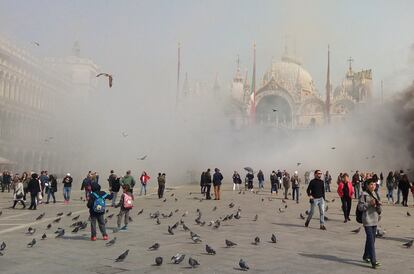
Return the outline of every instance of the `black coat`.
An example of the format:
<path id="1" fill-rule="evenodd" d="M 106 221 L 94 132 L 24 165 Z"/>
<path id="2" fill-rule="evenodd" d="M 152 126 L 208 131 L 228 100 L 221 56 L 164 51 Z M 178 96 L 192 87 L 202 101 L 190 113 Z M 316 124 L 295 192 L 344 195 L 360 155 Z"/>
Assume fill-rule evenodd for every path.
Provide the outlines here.
<path id="1" fill-rule="evenodd" d="M 38 179 L 33 179 L 33 178 L 29 181 L 28 185 L 27 192 L 31 193 L 32 195 L 36 195 L 41 191 L 39 181 Z"/>

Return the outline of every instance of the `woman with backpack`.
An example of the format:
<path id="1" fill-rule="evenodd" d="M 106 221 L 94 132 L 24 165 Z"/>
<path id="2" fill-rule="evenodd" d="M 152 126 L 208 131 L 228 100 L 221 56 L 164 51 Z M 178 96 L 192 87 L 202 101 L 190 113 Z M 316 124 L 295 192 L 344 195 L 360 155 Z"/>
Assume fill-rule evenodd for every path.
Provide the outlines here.
<path id="1" fill-rule="evenodd" d="M 354 189 L 353 188 L 352 183 L 349 179 L 349 175 L 345 172 L 342 177 L 343 178 L 339 183 L 337 190 L 337 192 L 340 198 L 341 198 L 343 214 L 344 214 L 344 223 L 345 223 L 352 220 L 349 218 L 352 204 L 352 198 L 354 193 Z"/>
<path id="2" fill-rule="evenodd" d="M 112 198 L 112 194 L 107 194 L 105 191 L 101 191 L 100 185 L 94 182 L 91 186 L 92 191 L 88 201 L 87 206 L 89 208 L 91 227 L 91 241 L 96 241 L 96 224 L 98 221 L 98 225 L 103 237 L 103 240 L 108 240 L 109 238 L 106 232 L 104 217 L 106 205 L 105 201 L 106 199 L 111 200 Z"/>
<path id="3" fill-rule="evenodd" d="M 122 185 L 123 193 L 120 199 L 119 203 L 114 208 L 121 207 L 118 215 L 117 224 L 119 230 L 127 230 L 127 228 L 129 220 L 129 213 L 133 206 L 133 198 L 128 186 L 124 185 L 123 187 Z M 124 216 L 124 225 L 121 229 L 121 225 L 122 219 Z"/>
<path id="4" fill-rule="evenodd" d="M 382 210 L 381 207 L 381 203 L 378 198 L 373 195 L 375 195 L 376 181 L 372 180 L 367 180 L 367 187 L 363 192 L 359 199 L 357 215 L 358 218 L 358 211 L 362 213 L 362 223 L 364 227 L 366 233 L 366 237 L 365 248 L 363 256 L 363 261 L 367 263 L 371 263 L 372 268 L 378 268 L 380 265 L 376 258 L 375 245 L 375 241 L 376 231 L 379 220 L 379 216 Z"/>

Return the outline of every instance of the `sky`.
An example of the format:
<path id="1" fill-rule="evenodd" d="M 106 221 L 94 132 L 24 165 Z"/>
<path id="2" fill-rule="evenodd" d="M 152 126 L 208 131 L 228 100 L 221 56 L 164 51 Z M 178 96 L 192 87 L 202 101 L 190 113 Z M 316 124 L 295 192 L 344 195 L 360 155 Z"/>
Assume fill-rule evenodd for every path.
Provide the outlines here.
<path id="1" fill-rule="evenodd" d="M 107 0 L 93 1 L 73 0 L 69 1 L 39 0 L 0 0 L 0 34 L 39 56 L 64 56 L 69 54 L 74 41 L 80 41 L 82 56 L 90 58 L 104 70 L 112 72 L 126 82 L 139 81 L 142 87 L 150 87 L 163 79 L 164 89 L 175 83 L 177 42 L 182 43 L 182 72 L 188 74 L 190 80 L 213 83 L 217 74 L 222 88 L 228 88 L 235 71 L 237 55 L 240 55 L 242 69 L 252 72 L 252 44 L 257 43 L 257 76 L 259 80 L 270 65 L 272 58 L 279 59 L 283 53 L 285 46 L 302 61 L 304 67 L 312 76 L 319 92 L 323 95 L 326 78 L 327 45 L 331 48 L 331 73 L 334 86 L 339 84 L 348 66 L 347 60 L 351 55 L 354 60 L 353 65 L 355 70 L 371 68 L 373 72 L 374 95 L 379 95 L 380 80 L 384 80 L 384 90 L 387 95 L 406 86 L 413 72 L 409 67 L 410 49 L 414 43 L 414 30 L 413 1 L 262 1 L 202 1 L 198 0 L 154 1 L 111 1 Z M 34 47 L 31 41 L 38 41 L 42 46 Z"/>

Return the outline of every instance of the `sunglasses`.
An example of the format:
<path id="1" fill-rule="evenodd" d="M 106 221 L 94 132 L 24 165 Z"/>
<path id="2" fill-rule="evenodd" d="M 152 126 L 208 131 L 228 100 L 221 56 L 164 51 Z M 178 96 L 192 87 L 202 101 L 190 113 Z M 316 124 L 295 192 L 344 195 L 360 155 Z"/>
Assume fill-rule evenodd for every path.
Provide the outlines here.
<path id="1" fill-rule="evenodd" d="M 317 175 L 322 175 L 324 173 L 317 173 Z"/>

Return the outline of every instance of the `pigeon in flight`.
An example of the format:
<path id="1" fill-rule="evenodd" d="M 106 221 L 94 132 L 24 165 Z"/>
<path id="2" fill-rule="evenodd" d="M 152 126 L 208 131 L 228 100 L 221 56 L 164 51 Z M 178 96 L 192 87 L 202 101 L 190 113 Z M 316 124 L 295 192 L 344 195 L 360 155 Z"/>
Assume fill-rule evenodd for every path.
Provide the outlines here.
<path id="1" fill-rule="evenodd" d="M 276 109 L 272 109 L 273 112 L 276 112 L 278 110 Z"/>
<path id="2" fill-rule="evenodd" d="M 237 245 L 237 244 L 231 241 L 226 239 L 225 242 L 226 246 L 229 247 L 233 247 Z"/>
<path id="3" fill-rule="evenodd" d="M 157 243 L 153 244 L 153 245 L 149 247 L 149 250 L 153 251 L 158 250 L 159 246 L 160 247 L 159 243 Z"/>
<path id="4" fill-rule="evenodd" d="M 155 265 L 157 266 L 161 266 L 163 262 L 163 258 L 161 257 L 156 257 L 155 260 Z"/>
<path id="5" fill-rule="evenodd" d="M 147 155 L 144 156 L 136 159 L 141 160 L 145 160 L 147 157 Z"/>
<path id="6" fill-rule="evenodd" d="M 115 236 L 114 238 L 109 241 L 105 244 L 107 247 L 114 245 L 117 239 Z"/>
<path id="7" fill-rule="evenodd" d="M 215 255 L 216 253 L 216 251 L 208 245 L 206 243 L 206 252 L 210 255 Z"/>
<path id="8" fill-rule="evenodd" d="M 198 261 L 197 260 L 192 258 L 193 257 L 190 257 L 188 262 L 191 267 L 194 268 L 198 266 L 199 265 L 200 265 Z"/>
<path id="9" fill-rule="evenodd" d="M 173 263 L 174 264 L 179 264 L 184 260 L 185 256 L 185 254 L 183 254 L 177 253 L 176 255 L 171 258 L 171 260 Z"/>
<path id="10" fill-rule="evenodd" d="M 27 247 L 31 248 L 32 247 L 36 244 L 36 239 L 33 239 L 32 241 L 27 244 Z"/>
<path id="11" fill-rule="evenodd" d="M 110 89 L 112 87 L 113 77 L 113 76 L 107 73 L 100 73 L 97 75 L 95 76 L 98 77 L 103 76 L 108 77 L 109 85 Z"/>
<path id="12" fill-rule="evenodd" d="M 249 267 L 246 262 L 242 259 L 240 259 L 239 264 L 240 268 L 244 271 L 246 271 L 250 268 Z"/>
<path id="13" fill-rule="evenodd" d="M 129 249 L 127 250 L 123 253 L 120 255 L 119 256 L 116 260 L 115 258 L 115 262 L 123 262 L 128 255 L 129 251 Z"/>
<path id="14" fill-rule="evenodd" d="M 40 43 L 35 41 L 31 42 L 36 46 L 38 46 L 39 48 L 40 44 Z"/>

